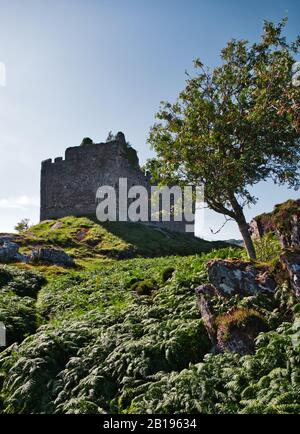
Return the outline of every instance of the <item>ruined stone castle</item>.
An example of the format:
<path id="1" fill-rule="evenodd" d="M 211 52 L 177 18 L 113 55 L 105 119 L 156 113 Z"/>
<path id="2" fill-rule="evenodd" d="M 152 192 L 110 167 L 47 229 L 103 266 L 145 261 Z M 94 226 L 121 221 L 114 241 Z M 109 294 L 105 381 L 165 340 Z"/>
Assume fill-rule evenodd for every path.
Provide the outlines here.
<path id="1" fill-rule="evenodd" d="M 79 216 L 96 217 L 96 193 L 98 188 L 103 185 L 113 186 L 116 190 L 120 178 L 127 178 L 128 189 L 135 185 L 140 185 L 150 189 L 149 180 L 139 166 L 139 162 L 136 151 L 127 144 L 123 133 L 119 132 L 112 141 L 101 143 L 94 143 L 89 139 L 85 139 L 80 146 L 70 147 L 65 150 L 65 158 L 59 157 L 53 160 L 49 159 L 42 162 L 41 173 L 41 203 L 40 220 L 56 219 L 68 216 Z M 176 221 L 165 222 L 160 221 L 153 224 L 175 231 L 185 232 L 185 223 Z"/>

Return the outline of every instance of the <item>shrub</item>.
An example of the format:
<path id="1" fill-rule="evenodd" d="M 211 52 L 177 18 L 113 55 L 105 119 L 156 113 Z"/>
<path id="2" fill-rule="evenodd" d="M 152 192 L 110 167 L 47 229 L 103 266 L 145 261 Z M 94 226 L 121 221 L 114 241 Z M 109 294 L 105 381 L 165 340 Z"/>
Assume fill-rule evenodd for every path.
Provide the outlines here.
<path id="1" fill-rule="evenodd" d="M 174 267 L 169 267 L 165 268 L 162 272 L 162 277 L 161 275 L 162 281 L 163 283 L 167 282 L 173 275 L 174 272 L 176 271 Z"/>
<path id="2" fill-rule="evenodd" d="M 22 233 L 26 231 L 30 228 L 30 220 L 31 219 L 25 218 L 18 222 L 14 228 L 17 232 Z"/>
<path id="3" fill-rule="evenodd" d="M 19 343 L 27 336 L 35 332 L 39 324 L 39 318 L 36 312 L 34 299 L 27 297 L 19 297 L 10 293 L 3 293 L 0 298 L 0 321 L 4 323 L 6 328 L 6 345 L 8 346 L 15 342 Z"/>
<path id="4" fill-rule="evenodd" d="M 178 294 L 170 287 L 163 293 L 157 293 L 151 306 L 136 301 L 120 311 L 110 308 L 103 312 L 91 311 L 79 319 L 59 322 L 41 327 L 36 334 L 25 340 L 20 347 L 17 354 L 13 354 L 13 348 L 7 349 L 0 358 L 0 369 L 4 369 L 6 373 L 3 390 L 5 412 L 22 413 L 37 413 L 98 412 L 124 411 L 129 406 L 138 386 L 152 381 L 151 377 L 163 372 L 186 369 L 190 364 L 200 362 L 209 349 L 210 343 L 194 302 L 194 296 L 190 294 Z M 26 388 L 18 386 L 27 384 Z"/>
<path id="5" fill-rule="evenodd" d="M 155 413 L 160 414 L 193 413 L 211 413 L 215 414 L 234 413 L 269 413 L 273 414 L 290 413 L 300 413 L 300 345 L 296 343 L 295 336 L 300 335 L 300 322 L 296 320 L 293 324 L 285 323 L 275 331 L 260 334 L 257 340 L 257 352 L 253 355 L 241 356 L 231 353 L 226 353 L 218 355 L 206 355 L 203 363 L 192 365 L 180 372 L 160 373 L 152 377 L 152 381 L 137 387 L 129 409 L 129 413 Z"/>
<path id="6" fill-rule="evenodd" d="M 10 413 L 158 413 L 166 414 L 195 413 L 300 413 L 300 349 L 299 344 L 300 326 L 298 308 L 288 308 L 297 317 L 293 324 L 284 323 L 267 333 L 260 333 L 256 340 L 256 353 L 242 357 L 229 352 L 217 355 L 209 354 L 211 345 L 197 307 L 193 286 L 207 282 L 206 261 L 224 254 L 225 249 L 204 255 L 147 259 L 141 258 L 103 263 L 93 271 L 76 273 L 73 269 L 68 275 L 57 277 L 43 287 L 38 296 L 38 309 L 49 322 L 40 327 L 19 345 L 8 348 L 0 354 L 1 412 Z M 228 329 L 245 324 L 252 318 L 256 322 L 277 314 L 282 302 L 286 306 L 286 295 L 275 301 L 272 293 L 242 298 L 235 296 L 224 300 L 217 297 L 211 300 L 215 313 Z M 151 304 L 147 297 L 136 297 L 131 290 L 134 283 L 149 282 L 151 288 L 161 281 L 162 271 L 174 267 L 177 272 L 162 291 L 151 291 Z M 34 320 L 34 299 L 18 297 L 19 309 L 27 300 Z M 25 318 L 25 310 L 16 313 L 12 310 L 11 318 Z M 25 337 L 30 328 L 24 327 L 20 337 Z M 9 297 L 17 297 L 6 289 L 3 293 Z M 232 321 L 223 319 L 228 310 Z M 8 275 L 4 273 L 3 282 L 7 283 Z M 228 250 L 227 254 L 236 255 L 236 251 Z M 28 315 L 24 325 L 30 324 Z M 6 298 L 3 307 L 9 304 Z"/>
<path id="7" fill-rule="evenodd" d="M 36 298 L 38 292 L 46 281 L 42 274 L 28 270 L 22 270 L 15 267 L 5 265 L 0 267 L 0 293 L 7 292 L 12 292 L 16 295 L 21 297 L 26 296 Z"/>
<path id="8" fill-rule="evenodd" d="M 132 290 L 130 291 L 134 291 L 139 295 L 149 295 L 154 291 L 157 289 L 157 284 L 153 281 L 149 279 L 141 281 L 139 281 L 133 284 L 130 289 Z"/>
<path id="9" fill-rule="evenodd" d="M 277 236 L 272 232 L 268 232 L 262 237 L 254 240 L 254 243 L 257 256 L 257 260 L 264 262 L 269 262 L 278 261 L 279 256 L 281 252 L 281 248 L 279 240 Z"/>
<path id="10" fill-rule="evenodd" d="M 81 146 L 93 144 L 93 140 L 91 138 L 87 137 L 83 138 L 83 139 L 81 143 Z"/>
<path id="11" fill-rule="evenodd" d="M 39 316 L 36 311 L 35 300 L 38 292 L 45 281 L 42 275 L 28 270 L 21 270 L 15 267 L 6 266 L 0 266 L 0 321 L 4 323 L 6 327 L 6 334 L 7 346 L 15 342 L 21 342 L 26 336 L 35 332 L 39 324 L 40 320 Z"/>

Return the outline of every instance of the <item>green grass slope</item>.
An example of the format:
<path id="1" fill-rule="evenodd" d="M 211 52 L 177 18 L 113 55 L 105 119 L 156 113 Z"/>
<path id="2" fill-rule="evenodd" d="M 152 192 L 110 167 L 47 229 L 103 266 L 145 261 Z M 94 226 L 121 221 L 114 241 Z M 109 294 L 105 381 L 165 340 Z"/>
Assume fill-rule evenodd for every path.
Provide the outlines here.
<path id="1" fill-rule="evenodd" d="M 116 225 L 112 228 L 100 226 L 87 219 L 65 218 L 58 223 L 51 221 L 41 223 L 24 234 L 22 244 L 25 251 L 37 245 L 61 247 L 74 256 L 78 266 L 61 274 L 53 267 L 32 266 L 30 271 L 11 266 L 0 266 L 0 319 L 9 325 L 10 346 L 0 353 L 0 413 L 24 414 L 29 413 L 110 413 L 154 413 L 165 414 L 188 413 L 300 413 L 300 306 L 295 304 L 286 284 L 277 288 L 275 295 L 257 295 L 241 298 L 237 295 L 227 299 L 215 297 L 211 300 L 219 316 L 234 306 L 245 312 L 257 309 L 267 324 L 268 332 L 259 334 L 255 354 L 245 356 L 229 353 L 216 355 L 211 352 L 211 344 L 196 305 L 194 290 L 198 285 L 207 282 L 206 262 L 213 258 L 244 258 L 244 249 L 229 247 L 216 249 L 214 245 L 188 237 L 156 231 L 141 225 L 129 226 Z M 198 249 L 200 253 L 183 256 L 188 247 Z M 44 281 L 40 271 L 48 276 L 48 282 Z"/>
<path id="2" fill-rule="evenodd" d="M 290 310 L 288 291 L 279 287 L 275 297 L 267 298 L 258 295 L 240 299 L 236 297 L 226 300 L 212 300 L 222 313 L 234 305 L 248 309 L 260 309 L 272 331 L 259 335 L 256 354 L 242 357 L 231 353 L 217 355 L 209 354 L 211 345 L 196 306 L 194 288 L 207 281 L 206 262 L 213 257 L 241 257 L 244 253 L 239 249 L 226 248 L 205 254 L 182 257 L 140 258 L 104 263 L 96 270 L 82 271 L 71 270 L 68 274 L 52 280 L 39 291 L 35 309 L 40 321 L 40 327 L 19 345 L 13 345 L 0 354 L 0 382 L 2 389 L 0 396 L 0 411 L 4 413 L 182 413 L 299 413 L 300 386 L 300 329 L 299 304 L 294 309 L 295 319 L 293 323 L 282 323 L 282 312 Z M 137 289 L 147 288 L 146 294 Z"/>
<path id="3" fill-rule="evenodd" d="M 59 220 L 48 220 L 32 227 L 22 235 L 22 251 L 25 253 L 36 246 L 53 247 L 63 248 L 69 254 L 75 258 L 77 264 L 87 266 L 95 261 L 111 259 L 122 259 L 140 256 L 145 257 L 176 255 L 185 255 L 203 252 L 208 252 L 215 248 L 228 246 L 224 242 L 209 242 L 190 235 L 167 231 L 155 227 L 137 223 L 113 222 L 101 225 L 88 218 L 65 217 Z"/>

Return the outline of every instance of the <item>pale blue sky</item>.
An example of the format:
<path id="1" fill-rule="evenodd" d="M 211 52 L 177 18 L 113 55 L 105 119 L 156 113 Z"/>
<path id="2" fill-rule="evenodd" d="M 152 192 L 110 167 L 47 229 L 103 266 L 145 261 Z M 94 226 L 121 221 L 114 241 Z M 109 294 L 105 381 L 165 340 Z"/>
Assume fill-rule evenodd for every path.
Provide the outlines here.
<path id="1" fill-rule="evenodd" d="M 0 1 L 0 62 L 5 63 L 7 79 L 6 87 L 0 87 L 0 231 L 9 231 L 23 217 L 30 217 L 34 223 L 38 221 L 39 181 L 40 162 L 44 159 L 63 155 L 66 147 L 78 145 L 84 136 L 90 136 L 96 141 L 104 141 L 109 130 L 115 132 L 122 130 L 128 139 L 137 150 L 142 164 L 151 154 L 146 139 L 161 100 L 175 100 L 185 81 L 185 69 L 192 71 L 192 60 L 199 56 L 207 65 L 214 66 L 219 62 L 219 52 L 230 38 L 244 38 L 252 41 L 256 40 L 261 30 L 263 19 L 278 20 L 288 12 L 289 20 L 286 35 L 293 39 L 299 32 L 300 4 L 294 0 L 253 1 L 189 0 L 18 0 Z M 273 205 L 290 197 L 298 197 L 300 194 L 264 184 L 256 187 L 255 192 L 260 199 L 258 204 L 246 213 L 248 218 L 260 212 L 272 209 Z M 210 212 L 205 225 L 204 236 L 210 237 L 209 227 L 217 229 L 223 218 Z M 214 238 L 240 237 L 234 224 L 230 224 Z"/>

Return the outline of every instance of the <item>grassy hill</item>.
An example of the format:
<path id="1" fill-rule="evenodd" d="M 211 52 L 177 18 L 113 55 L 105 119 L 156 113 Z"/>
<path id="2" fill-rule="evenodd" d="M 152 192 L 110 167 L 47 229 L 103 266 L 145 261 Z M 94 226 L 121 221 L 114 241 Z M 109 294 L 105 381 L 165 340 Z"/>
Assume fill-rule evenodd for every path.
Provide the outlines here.
<path id="1" fill-rule="evenodd" d="M 223 300 L 217 298 L 213 301 L 221 314 L 234 306 L 259 309 L 266 319 L 270 331 L 259 335 L 256 354 L 246 356 L 230 353 L 215 355 L 210 353 L 211 344 L 196 305 L 194 289 L 207 281 L 206 262 L 213 258 L 244 258 L 244 250 L 237 247 L 223 247 L 182 235 L 167 233 L 139 225 L 102 227 L 87 219 L 66 218 L 56 222 L 45 222 L 30 229 L 22 238 L 22 249 L 26 251 L 37 245 L 60 246 L 76 258 L 77 267 L 69 269 L 41 266 L 27 266 L 23 269 L 6 265 L 0 267 L 0 320 L 8 324 L 10 347 L 0 353 L 0 412 L 7 413 L 198 413 L 300 413 L 300 349 L 296 339 L 300 330 L 299 320 L 283 324 L 282 313 L 291 310 L 288 288 L 278 287 L 275 298 L 268 298 L 257 295 L 241 299 L 237 296 Z"/>
<path id="2" fill-rule="evenodd" d="M 48 220 L 32 227 L 27 231 L 23 233 L 19 241 L 22 247 L 20 252 L 27 253 L 36 246 L 62 248 L 75 259 L 77 265 L 86 268 L 99 267 L 99 262 L 138 257 L 157 257 L 173 255 L 187 255 L 204 252 L 208 252 L 216 248 L 229 246 L 224 242 L 209 242 L 188 234 L 178 233 L 160 229 L 160 228 L 137 223 L 113 222 L 102 225 L 88 218 L 65 217 L 59 220 Z"/>

